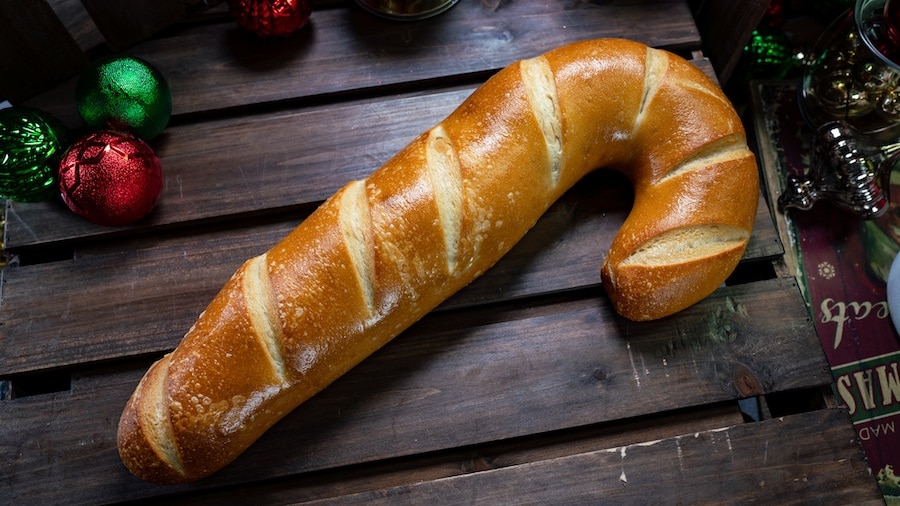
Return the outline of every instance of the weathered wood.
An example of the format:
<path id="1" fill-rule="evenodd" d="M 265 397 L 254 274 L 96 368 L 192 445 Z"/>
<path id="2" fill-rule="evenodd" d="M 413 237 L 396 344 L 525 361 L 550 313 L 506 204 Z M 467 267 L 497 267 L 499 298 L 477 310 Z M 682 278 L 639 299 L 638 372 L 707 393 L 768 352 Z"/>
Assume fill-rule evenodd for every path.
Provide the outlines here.
<path id="1" fill-rule="evenodd" d="M 169 127 L 163 135 L 152 143 L 164 170 L 165 184 L 158 208 L 146 220 L 136 225 L 134 233 L 148 227 L 216 218 L 224 218 L 314 204 L 323 201 L 348 181 L 365 177 L 419 134 L 449 114 L 473 89 L 468 88 L 460 91 L 387 99 L 380 99 L 270 113 Z M 14 253 L 24 247 L 51 246 L 93 236 L 101 236 L 122 231 L 90 224 L 55 202 L 27 204 L 8 202 L 6 249 Z"/>
<path id="2" fill-rule="evenodd" d="M 86 251 L 76 260 L 9 268 L 2 273 L 4 296 L 0 311 L 3 323 L 0 332 L 5 346 L 0 347 L 0 375 L 11 374 L 164 351 L 173 348 L 220 288 L 246 259 L 261 254 L 290 232 L 300 218 L 239 228 L 229 225 L 187 235 L 122 245 L 107 253 Z M 595 173 L 567 193 L 505 258 L 478 280 L 445 303 L 444 308 L 473 305 L 593 287 L 600 283 L 599 270 L 613 237 L 630 209 L 630 193 L 624 179 L 610 173 Z M 777 244 L 774 230 L 762 229 L 755 233 L 752 253 L 761 254 Z M 770 220 L 763 211 L 759 220 Z"/>
<path id="3" fill-rule="evenodd" d="M 81 0 L 111 49 L 115 51 L 120 51 L 170 26 L 183 18 L 185 14 L 185 6 L 183 0 L 130 0 L 126 3 L 118 0 Z"/>
<path id="4" fill-rule="evenodd" d="M 226 486 L 359 463 L 407 456 L 614 421 L 748 396 L 828 384 L 831 378 L 822 354 L 810 353 L 798 358 L 790 350 L 813 349 L 817 339 L 808 326 L 804 306 L 784 300 L 798 289 L 783 279 L 728 288 L 680 317 L 649 324 L 629 324 L 616 319 L 603 297 L 521 307 L 510 305 L 433 314 L 289 415 L 229 467 L 200 484 L 174 490 Z M 116 417 L 145 369 L 140 367 L 120 373 L 76 379 L 71 392 L 0 402 L 9 444 L 2 450 L 17 463 L 8 480 L 10 491 L 32 501 L 49 500 L 60 486 L 75 498 L 117 500 L 161 492 L 126 474 L 113 450 Z M 91 479 L 85 479 L 83 460 L 89 458 Z M 52 413 L 54 424 L 35 423 Z M 783 290 L 773 290 L 772 283 L 783 285 Z"/>
<path id="5" fill-rule="evenodd" d="M 72 36 L 80 48 L 85 52 L 89 52 L 97 49 L 105 45 L 105 40 L 85 8 L 81 0 L 49 0 L 49 3 L 60 21 L 65 25 L 66 29 Z"/>
<path id="6" fill-rule="evenodd" d="M 844 411 L 826 410 L 757 423 L 699 432 L 678 437 L 635 444 L 488 472 L 477 473 L 336 498 L 316 504 L 420 504 L 489 504 L 508 501 L 541 504 L 559 503 L 648 504 L 750 503 L 857 504 L 884 504 L 874 480 L 868 480 L 869 470 Z"/>
<path id="7" fill-rule="evenodd" d="M 519 465 L 524 463 L 542 461 L 619 446 L 673 437 L 684 434 L 741 424 L 742 418 L 735 404 L 728 402 L 695 409 L 687 409 L 661 415 L 628 420 L 624 423 L 610 423 L 554 433 L 400 459 L 338 468 L 306 475 L 299 475 L 233 489 L 212 489 L 166 497 L 167 504 L 197 506 L 206 504 L 217 505 L 227 502 L 253 502 L 264 496 L 271 503 L 294 504 L 342 496 Z"/>
<path id="8" fill-rule="evenodd" d="M 360 89 L 389 91 L 398 87 L 409 88 L 429 85 L 434 82 L 493 72 L 520 58 L 530 57 L 567 42 L 592 37 L 624 37 L 671 49 L 698 49 L 701 40 L 686 3 L 674 0 L 629 1 L 597 4 L 589 2 L 486 2 L 464 0 L 439 17 L 417 22 L 399 23 L 381 19 L 354 7 L 315 11 L 308 27 L 286 39 L 262 39 L 228 22 L 194 25 L 164 38 L 147 40 L 127 52 L 152 62 L 167 78 L 173 93 L 173 113 L 177 115 L 248 107 L 253 104 L 346 93 Z M 80 124 L 73 101 L 74 79 L 30 101 L 29 105 L 46 110 L 72 126 Z M 640 23 L 628 23 L 621 20 L 641 19 Z"/>
<path id="9" fill-rule="evenodd" d="M 235 26 L 223 3 L 207 16 L 193 0 L 179 0 L 192 11 L 185 21 L 127 51 L 157 64 L 172 84 L 177 111 L 165 133 L 152 141 L 166 171 L 166 188 L 157 212 L 132 228 L 93 227 L 57 204 L 9 204 L 6 237 L 15 264 L 3 272 L 0 312 L 0 384 L 15 387 L 0 403 L 0 504 L 53 503 L 85 504 L 176 499 L 185 503 L 397 500 L 415 503 L 467 501 L 473 491 L 490 502 L 573 502 L 601 492 L 601 502 L 766 502 L 797 497 L 814 503 L 866 501 L 876 492 L 844 412 L 822 410 L 817 396 L 831 385 L 831 375 L 795 281 L 775 276 L 770 260 L 785 254 L 763 200 L 752 239 L 738 273 L 707 300 L 671 318 L 649 323 L 631 323 L 615 315 L 600 287 L 598 270 L 610 241 L 631 207 L 631 191 L 623 177 L 601 170 L 575 185 L 497 266 L 275 426 L 233 464 L 205 481 L 176 488 L 141 483 L 124 469 L 115 448 L 116 425 L 125 402 L 153 359 L 173 347 L 240 262 L 269 248 L 346 181 L 363 177 L 445 115 L 492 72 L 513 61 L 571 41 L 600 36 L 622 36 L 691 55 L 702 46 L 686 0 L 524 2 L 463 0 L 444 15 L 425 22 L 391 23 L 371 16 L 348 1 L 321 0 L 308 29 L 284 40 L 261 40 Z M 29 101 L 77 126 L 72 79 Z M 785 419 L 743 424 L 735 400 L 750 397 Z M 65 24 L 85 49 L 96 42 L 96 32 L 80 12 Z M 817 401 L 792 410 L 781 398 L 809 398 Z M 693 62 L 712 75 L 710 62 L 699 58 Z M 73 8 L 72 0 L 53 0 L 58 7 Z M 739 18 L 735 34 L 748 28 Z"/>
<path id="10" fill-rule="evenodd" d="M 16 103 L 34 95 L 77 73 L 88 60 L 46 0 L 5 0 L 0 3 L 0 101 L 7 100 Z"/>
<path id="11" fill-rule="evenodd" d="M 275 112 L 170 127 L 153 145 L 161 160 L 165 177 L 165 185 L 157 210 L 135 226 L 122 229 L 94 225 L 68 211 L 58 202 L 28 203 L 7 202 L 6 250 L 19 255 L 38 248 L 65 247 L 71 243 L 111 236 L 146 234 L 146 229 L 203 221 L 229 219 L 245 215 L 278 212 L 317 205 L 349 181 L 366 177 L 418 135 L 437 123 L 455 109 L 475 88 L 470 86 L 423 95 L 415 94 Z M 761 206 L 749 257 L 766 257 L 781 254 L 773 222 Z M 626 185 L 619 184 L 616 191 L 630 192 Z"/>

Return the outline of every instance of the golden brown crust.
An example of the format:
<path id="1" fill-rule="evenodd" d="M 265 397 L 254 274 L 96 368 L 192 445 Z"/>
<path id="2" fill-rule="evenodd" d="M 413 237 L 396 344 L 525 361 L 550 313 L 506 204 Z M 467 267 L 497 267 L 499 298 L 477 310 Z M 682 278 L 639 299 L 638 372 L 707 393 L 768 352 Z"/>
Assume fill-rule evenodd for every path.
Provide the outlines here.
<path id="1" fill-rule="evenodd" d="M 757 169 L 736 113 L 716 85 L 690 64 L 673 55 L 624 40 L 597 40 L 569 45 L 500 71 L 435 128 L 421 135 L 366 180 L 347 185 L 266 254 L 245 264 L 220 292 L 174 352 L 149 370 L 126 407 L 119 426 L 119 452 L 130 471 L 148 481 L 169 483 L 199 479 L 228 464 L 279 419 L 344 373 L 497 262 L 528 230 L 551 204 L 589 171 L 603 166 L 624 172 L 635 186 L 635 206 L 613 242 L 601 273 L 614 306 L 623 316 L 638 320 L 664 317 L 693 304 L 716 289 L 739 261 L 749 238 L 758 202 Z"/>

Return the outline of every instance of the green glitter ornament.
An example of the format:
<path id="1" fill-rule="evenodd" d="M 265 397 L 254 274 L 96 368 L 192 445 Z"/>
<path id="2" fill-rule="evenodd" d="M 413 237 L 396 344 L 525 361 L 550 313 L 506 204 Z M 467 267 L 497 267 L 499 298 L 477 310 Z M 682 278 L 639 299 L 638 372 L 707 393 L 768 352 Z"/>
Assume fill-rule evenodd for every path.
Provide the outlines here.
<path id="1" fill-rule="evenodd" d="M 39 110 L 21 107 L 0 109 L 0 197 L 19 202 L 36 202 L 46 200 L 59 193 L 56 182 L 59 161 L 67 146 L 69 134 L 68 130 L 52 116 Z"/>
<path id="2" fill-rule="evenodd" d="M 784 79 L 792 69 L 796 61 L 792 49 L 791 42 L 785 33 L 772 29 L 760 28 L 753 31 L 750 39 L 744 50 L 739 66 L 746 79 Z"/>
<path id="3" fill-rule="evenodd" d="M 132 56 L 114 56 L 98 60 L 82 73 L 76 85 L 76 101 L 79 113 L 88 126 L 97 129 L 110 129 L 130 131 L 145 140 L 153 139 L 164 130 L 170 118 L 172 109 L 172 98 L 169 86 L 162 74 L 154 67 L 145 61 Z"/>

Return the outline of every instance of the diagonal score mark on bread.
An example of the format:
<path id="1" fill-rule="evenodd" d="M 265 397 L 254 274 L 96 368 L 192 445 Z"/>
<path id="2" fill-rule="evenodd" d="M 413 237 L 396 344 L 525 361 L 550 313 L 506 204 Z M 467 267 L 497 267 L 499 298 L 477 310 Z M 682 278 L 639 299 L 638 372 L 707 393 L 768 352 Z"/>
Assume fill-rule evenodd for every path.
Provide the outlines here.
<path id="1" fill-rule="evenodd" d="M 724 108 L 731 108 L 732 106 L 730 101 L 723 95 L 719 92 L 719 88 L 711 87 L 713 83 L 701 83 L 688 79 L 682 79 L 674 79 L 672 84 L 684 90 L 689 90 L 703 94 L 705 97 L 710 98 L 717 102 Z"/>
<path id="2" fill-rule="evenodd" d="M 711 224 L 688 226 L 668 231 L 648 241 L 619 264 L 620 267 L 641 266 L 653 267 L 674 265 L 710 257 L 726 251 L 741 247 L 746 243 L 749 234 L 746 230 L 736 227 L 724 225 Z"/>
<path id="3" fill-rule="evenodd" d="M 535 58 L 521 61 L 520 68 L 530 106 L 540 126 L 548 152 L 552 186 L 555 187 L 559 182 L 562 151 L 562 130 L 557 93 L 553 73 L 545 57 L 540 56 Z"/>
<path id="4" fill-rule="evenodd" d="M 286 376 L 284 352 L 282 347 L 283 339 L 281 322 L 278 316 L 278 308 L 268 272 L 266 255 L 264 254 L 250 260 L 244 272 L 243 280 L 243 290 L 251 322 L 258 338 L 262 343 L 272 364 L 273 369 L 280 381 L 284 381 Z"/>
<path id="5" fill-rule="evenodd" d="M 678 227 L 664 232 L 648 240 L 619 262 L 617 268 L 623 268 L 640 266 L 647 268 L 675 266 L 714 257 L 730 251 L 741 250 L 746 246 L 750 233 L 746 228 L 720 223 L 705 223 Z M 667 86 L 691 91 L 719 103 L 729 109 L 731 104 L 710 83 L 681 78 L 669 72 L 670 60 L 669 53 L 648 47 L 645 56 L 643 87 L 641 100 L 635 123 L 635 133 L 645 125 L 654 106 L 654 99 Z M 658 179 L 650 181 L 653 186 L 660 186 L 682 178 L 689 180 L 694 173 L 705 172 L 715 165 L 748 160 L 753 164 L 754 156 L 747 146 L 743 132 L 736 131 L 731 134 L 712 140 L 671 167 Z M 609 273 L 614 277 L 614 269 L 609 269 Z"/>
<path id="6" fill-rule="evenodd" d="M 375 270 L 373 229 L 370 210 L 365 188 L 365 181 L 355 181 L 348 184 L 341 196 L 339 211 L 339 226 L 350 257 L 365 304 L 369 317 L 375 313 Z"/>
<path id="7" fill-rule="evenodd" d="M 440 223 L 446 252 L 447 272 L 452 273 L 456 271 L 458 261 L 459 245 L 461 229 L 462 199 L 462 184 L 459 161 L 456 151 L 442 126 L 438 125 L 429 132 L 426 148 L 427 169 L 434 192 L 434 197 L 437 204 Z"/>
<path id="8" fill-rule="evenodd" d="M 658 180 L 655 184 L 661 184 L 673 179 L 684 176 L 689 176 L 691 172 L 705 170 L 714 165 L 753 157 L 753 154 L 746 145 L 743 136 L 737 135 L 730 135 L 712 142 L 672 167 L 668 173 Z"/>
<path id="9" fill-rule="evenodd" d="M 641 99 L 637 115 L 634 124 L 635 132 L 643 125 L 644 119 L 653 102 L 654 97 L 659 90 L 662 82 L 667 73 L 669 62 L 668 53 L 652 48 L 648 47 L 645 54 L 645 66 Z"/>

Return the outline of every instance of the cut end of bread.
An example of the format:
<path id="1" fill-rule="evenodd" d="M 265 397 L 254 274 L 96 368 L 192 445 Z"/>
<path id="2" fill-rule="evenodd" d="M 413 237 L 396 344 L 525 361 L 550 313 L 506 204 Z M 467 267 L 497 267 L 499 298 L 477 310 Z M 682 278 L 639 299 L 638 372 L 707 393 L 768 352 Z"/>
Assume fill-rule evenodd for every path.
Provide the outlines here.
<path id="1" fill-rule="evenodd" d="M 639 266 L 654 267 L 676 265 L 715 256 L 745 245 L 749 238 L 749 232 L 741 228 L 725 225 L 711 224 L 684 227 L 669 231 L 649 241 L 635 251 L 619 264 L 620 267 Z"/>
<path id="2" fill-rule="evenodd" d="M 122 461 L 135 476 L 152 483 L 171 484 L 189 481 L 174 441 L 174 435 L 168 414 L 165 389 L 165 383 L 169 361 L 168 355 L 155 363 L 144 377 L 124 410 L 118 426 L 117 445 Z"/>
<path id="3" fill-rule="evenodd" d="M 176 445 L 168 410 L 169 403 L 167 397 L 165 387 L 165 379 L 167 375 L 169 362 L 168 358 L 158 362 L 159 373 L 151 376 L 151 381 L 149 385 L 152 409 L 145 409 L 141 411 L 141 424 L 148 439 L 148 443 L 154 448 L 155 452 L 165 464 L 180 474 L 184 474 L 184 469 Z"/>
<path id="4" fill-rule="evenodd" d="M 687 226 L 664 233 L 650 241 L 614 266 L 607 260 L 602 269 L 604 283 L 617 312 L 629 319 L 637 321 L 652 320 L 672 315 L 700 301 L 716 290 L 726 280 L 742 257 L 749 239 L 749 232 L 738 227 L 717 224 Z"/>

